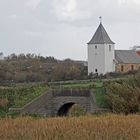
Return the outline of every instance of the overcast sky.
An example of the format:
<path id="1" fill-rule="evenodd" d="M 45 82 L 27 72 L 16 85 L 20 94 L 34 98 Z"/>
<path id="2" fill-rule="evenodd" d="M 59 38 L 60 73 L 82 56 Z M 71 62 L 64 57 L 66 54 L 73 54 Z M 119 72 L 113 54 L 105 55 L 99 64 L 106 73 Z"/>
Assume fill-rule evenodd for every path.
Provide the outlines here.
<path id="1" fill-rule="evenodd" d="M 111 38 L 116 44 L 116 49 L 128 49 L 135 45 L 140 45 L 140 0 L 0 0 L 0 50 L 6 55 L 13 53 L 34 53 L 39 54 L 45 56 L 54 56 L 55 58 L 62 59 L 68 58 L 82 60 L 87 60 L 87 43 L 92 37 L 99 24 L 99 16 L 103 16 L 103 24 L 108 33 Z"/>

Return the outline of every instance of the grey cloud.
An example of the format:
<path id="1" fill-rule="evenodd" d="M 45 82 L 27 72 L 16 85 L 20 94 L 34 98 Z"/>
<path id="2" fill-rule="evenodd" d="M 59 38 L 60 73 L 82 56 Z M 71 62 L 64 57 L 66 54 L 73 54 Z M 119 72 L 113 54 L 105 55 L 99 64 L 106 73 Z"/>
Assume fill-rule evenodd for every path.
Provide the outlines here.
<path id="1" fill-rule="evenodd" d="M 70 1 L 58 0 L 8 0 L 0 0 L 0 51 L 3 51 L 6 55 L 15 52 L 15 53 L 24 52 L 30 52 L 39 53 L 43 55 L 52 55 L 56 57 L 61 58 L 70 57 L 74 59 L 87 59 L 86 43 L 90 40 L 94 33 L 99 23 L 98 17 L 101 16 L 103 17 L 103 23 L 110 36 L 112 40 L 116 42 L 116 48 L 121 49 L 127 49 L 133 45 L 140 44 L 139 36 L 140 30 L 139 23 L 140 25 L 140 19 L 138 18 L 140 14 L 140 4 L 136 4 L 130 0 L 126 3 L 119 4 L 118 0 L 113 1 L 111 0 L 85 0 L 87 1 L 76 0 L 76 7 L 70 7 L 65 2 Z M 66 9 L 65 5 L 71 9 Z M 61 12 L 66 11 L 66 14 Z"/>

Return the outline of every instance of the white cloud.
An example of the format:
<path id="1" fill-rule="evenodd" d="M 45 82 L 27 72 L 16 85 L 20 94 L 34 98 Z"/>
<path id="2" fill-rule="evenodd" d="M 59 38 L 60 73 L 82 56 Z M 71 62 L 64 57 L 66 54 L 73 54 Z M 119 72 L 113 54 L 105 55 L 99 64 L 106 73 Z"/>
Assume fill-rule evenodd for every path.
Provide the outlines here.
<path id="1" fill-rule="evenodd" d="M 128 0 L 118 0 L 119 4 L 125 4 L 127 1 Z"/>
<path id="2" fill-rule="evenodd" d="M 70 13 L 76 10 L 76 6 L 77 6 L 76 0 L 69 0 L 66 6 L 66 9 L 65 10 L 69 13 Z"/>
<path id="3" fill-rule="evenodd" d="M 39 4 L 41 1 L 42 0 L 30 0 L 27 2 L 27 6 L 31 7 L 32 9 L 36 9 Z"/>
<path id="4" fill-rule="evenodd" d="M 140 0 L 118 0 L 119 2 L 119 4 L 131 4 L 139 5 L 140 4 Z M 134 5 L 130 5 L 132 6 Z"/>
<path id="5" fill-rule="evenodd" d="M 140 4 L 140 0 L 134 0 L 135 5 L 136 4 Z"/>
<path id="6" fill-rule="evenodd" d="M 17 15 L 15 14 L 9 16 L 13 19 L 16 19 L 17 17 Z"/>
<path id="7" fill-rule="evenodd" d="M 59 19 L 63 19 L 68 18 L 70 17 L 71 19 L 74 15 L 75 17 L 77 5 L 76 0 L 66 0 L 68 1 L 64 0 L 59 1 L 61 0 L 54 0 L 53 3 L 53 5 L 55 13 Z"/>
<path id="8" fill-rule="evenodd" d="M 92 10 L 91 12 L 89 8 L 88 10 L 89 4 L 89 2 L 85 2 L 85 1 L 80 4 L 81 2 L 78 0 L 54 0 L 53 3 L 54 12 L 58 19 L 64 21 L 68 22 L 81 20 L 85 20 L 92 17 Z"/>

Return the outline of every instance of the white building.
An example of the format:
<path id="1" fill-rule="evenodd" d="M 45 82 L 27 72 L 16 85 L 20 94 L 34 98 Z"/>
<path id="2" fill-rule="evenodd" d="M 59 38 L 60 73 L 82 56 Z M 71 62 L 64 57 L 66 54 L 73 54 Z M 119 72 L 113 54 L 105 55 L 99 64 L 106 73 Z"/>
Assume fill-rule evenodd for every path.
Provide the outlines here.
<path id="1" fill-rule="evenodd" d="M 88 74 L 92 73 L 95 74 L 105 74 L 109 72 L 114 72 L 115 70 L 115 62 L 114 64 L 115 56 L 115 50 L 114 45 L 115 43 L 111 40 L 103 26 L 101 22 L 95 33 L 92 39 L 89 41 L 88 46 Z"/>

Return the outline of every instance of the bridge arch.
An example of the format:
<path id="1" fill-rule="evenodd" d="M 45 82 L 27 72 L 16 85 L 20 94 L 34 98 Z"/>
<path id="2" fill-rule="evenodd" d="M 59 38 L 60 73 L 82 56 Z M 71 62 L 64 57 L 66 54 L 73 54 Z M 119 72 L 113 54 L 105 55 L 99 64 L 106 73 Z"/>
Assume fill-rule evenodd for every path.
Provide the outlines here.
<path id="1" fill-rule="evenodd" d="M 86 113 L 87 111 L 86 105 L 85 107 L 83 104 L 82 104 L 75 102 L 66 102 L 62 104 L 58 107 L 56 114 L 56 116 L 67 116 L 71 108 L 75 105 L 77 105 L 85 110 Z"/>
<path id="2" fill-rule="evenodd" d="M 70 109 L 74 104 L 75 106 L 75 103 L 71 102 L 69 103 L 63 104 L 59 109 L 57 113 L 57 116 L 67 116 Z"/>

